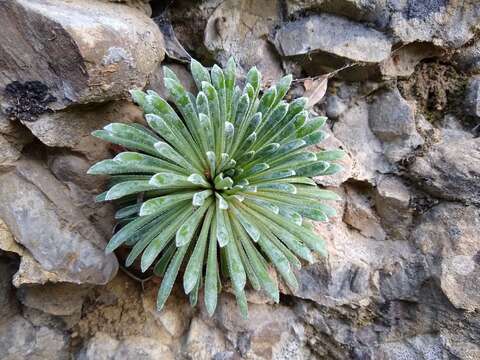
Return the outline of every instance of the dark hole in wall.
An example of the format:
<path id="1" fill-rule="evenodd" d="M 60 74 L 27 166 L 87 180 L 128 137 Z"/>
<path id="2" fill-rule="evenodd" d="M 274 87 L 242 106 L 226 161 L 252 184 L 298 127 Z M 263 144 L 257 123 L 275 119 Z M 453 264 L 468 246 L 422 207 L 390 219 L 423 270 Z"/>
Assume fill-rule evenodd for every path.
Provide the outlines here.
<path id="1" fill-rule="evenodd" d="M 5 88 L 4 93 L 9 105 L 6 109 L 6 112 L 10 120 L 35 121 L 41 114 L 52 111 L 47 105 L 57 100 L 49 91 L 49 87 L 40 81 L 34 80 L 36 81 L 27 81 L 23 83 L 16 81 L 9 83 Z"/>

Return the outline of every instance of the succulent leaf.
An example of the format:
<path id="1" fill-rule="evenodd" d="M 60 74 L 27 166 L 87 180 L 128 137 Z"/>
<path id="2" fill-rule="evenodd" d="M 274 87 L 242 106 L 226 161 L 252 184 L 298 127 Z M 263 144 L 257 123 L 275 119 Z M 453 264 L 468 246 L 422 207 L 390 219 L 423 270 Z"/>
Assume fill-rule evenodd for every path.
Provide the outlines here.
<path id="1" fill-rule="evenodd" d="M 248 316 L 246 288 L 262 291 L 275 301 L 279 302 L 279 287 L 275 275 L 276 271 L 293 292 L 299 286 L 293 270 L 301 268 L 303 262 L 314 263 L 314 252 L 326 255 L 324 240 L 313 231 L 310 221 L 326 221 L 337 212 L 324 202 L 340 200 L 334 191 L 319 189 L 311 177 L 330 175 L 343 169 L 337 162 L 345 153 L 340 149 L 315 151 L 307 148 L 327 138 L 327 133 L 321 130 L 328 119 L 310 114 L 306 109 L 307 99 L 299 98 L 289 102 L 283 100 L 292 82 L 292 75 L 285 76 L 262 93 L 261 74 L 255 67 L 248 72 L 243 90 L 236 82 L 236 63 L 231 57 L 223 70 L 215 64 L 210 70 L 192 58 L 190 69 L 198 91 L 195 95 L 189 93 L 170 69 L 164 68 L 164 83 L 172 101 L 172 105 L 153 91 L 131 90 L 132 100 L 144 110 L 147 125 L 114 123 L 92 133 L 96 137 L 123 146 L 126 150 L 109 159 L 98 162 L 89 169 L 88 174 L 112 175 L 108 189 L 97 197 L 97 201 L 115 200 L 120 205 L 115 215 L 119 227 L 105 249 L 110 253 L 121 247 L 130 248 L 125 262 L 128 267 L 138 260 L 142 271 L 152 270 L 155 275 L 163 277 L 158 293 L 157 310 L 162 309 L 180 272 L 183 272 L 183 287 L 193 306 L 198 303 L 199 291 L 203 286 L 204 301 L 209 316 L 215 312 L 223 282 L 229 280 L 242 315 Z"/>

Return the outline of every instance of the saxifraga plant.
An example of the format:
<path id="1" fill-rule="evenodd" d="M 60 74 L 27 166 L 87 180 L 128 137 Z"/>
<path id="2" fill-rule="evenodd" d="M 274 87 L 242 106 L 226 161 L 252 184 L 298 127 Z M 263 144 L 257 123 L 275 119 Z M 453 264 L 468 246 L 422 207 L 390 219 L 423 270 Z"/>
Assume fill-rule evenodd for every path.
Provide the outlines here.
<path id="1" fill-rule="evenodd" d="M 97 196 L 99 201 L 118 200 L 121 207 L 114 215 L 121 227 L 107 245 L 106 252 L 112 252 L 123 244 L 131 248 L 125 264 L 130 267 L 141 254 L 140 266 L 143 273 L 153 266 L 154 275 L 163 276 L 157 299 L 157 309 L 161 311 L 184 264 L 183 287 L 193 306 L 197 303 L 199 289 L 203 286 L 206 309 L 211 316 L 215 312 L 222 281 L 229 278 L 242 315 L 247 317 L 247 301 L 245 291 L 247 279 L 253 289 L 262 290 L 275 302 L 279 302 L 279 289 L 274 272 L 278 272 L 287 286 L 294 291 L 298 285 L 293 269 L 300 269 L 303 260 L 310 263 L 315 260 L 312 251 L 325 255 L 325 242 L 313 232 L 310 220 L 325 221 L 336 212 L 323 201 L 339 199 L 334 192 L 318 188 L 310 177 L 336 173 L 342 166 L 331 162 L 343 157 L 341 150 L 311 152 L 308 148 L 326 138 L 326 133 L 320 130 L 326 120 L 325 116 L 309 118 L 305 98 L 298 98 L 289 103 L 283 100 L 293 79 L 290 74 L 261 94 L 261 73 L 254 67 L 248 72 L 243 90 L 236 83 L 236 64 L 231 58 L 224 70 L 216 65 L 209 71 L 194 59 L 191 63 L 191 72 L 198 88 L 197 97 L 186 91 L 175 74 L 165 66 L 164 81 L 174 104 L 174 108 L 154 91 L 131 91 L 133 99 L 144 111 L 149 128 L 138 124 L 111 123 L 92 135 L 131 150 L 120 153 L 113 158 L 101 161 L 91 167 L 89 174 L 112 174 L 109 190 Z"/>

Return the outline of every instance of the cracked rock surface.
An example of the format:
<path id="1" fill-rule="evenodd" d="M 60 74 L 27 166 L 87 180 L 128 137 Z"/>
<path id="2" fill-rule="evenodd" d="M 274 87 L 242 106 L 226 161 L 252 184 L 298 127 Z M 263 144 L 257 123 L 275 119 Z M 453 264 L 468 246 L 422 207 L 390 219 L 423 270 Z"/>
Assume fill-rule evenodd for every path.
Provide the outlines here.
<path id="1" fill-rule="evenodd" d="M 273 359 L 480 360 L 480 95 L 480 5 L 479 1 L 307 0 L 175 0 L 0 0 L 0 257 L 0 359 L 5 360 L 56 360 Z M 178 283 L 161 313 L 154 309 L 159 279 L 137 280 L 122 269 L 115 255 L 105 255 L 104 248 L 114 229 L 113 206 L 92 201 L 106 180 L 85 174 L 92 163 L 112 156 L 118 149 L 91 137 L 89 132 L 113 121 L 143 123 L 142 113 L 128 99 L 129 88 L 153 89 L 163 96 L 162 65 L 172 68 L 189 89 L 193 85 L 186 61 L 190 55 L 208 65 L 225 63 L 230 56 L 236 57 L 240 78 L 254 65 L 264 74 L 265 89 L 287 72 L 295 77 L 288 99 L 303 96 L 316 80 L 329 73 L 327 92 L 310 110 L 329 117 L 326 128 L 329 137 L 320 147 L 344 149 L 346 153 L 341 174 L 315 179 L 318 185 L 338 193 L 343 199 L 336 204 L 337 215 L 331 222 L 315 224 L 316 231 L 326 239 L 329 255 L 298 270 L 299 288 L 294 294 L 283 286 L 279 304 L 273 304 L 261 294 L 247 290 L 250 318 L 242 320 L 229 287 L 221 295 L 217 312 L 210 319 L 201 300 L 197 308 L 191 308 Z"/>

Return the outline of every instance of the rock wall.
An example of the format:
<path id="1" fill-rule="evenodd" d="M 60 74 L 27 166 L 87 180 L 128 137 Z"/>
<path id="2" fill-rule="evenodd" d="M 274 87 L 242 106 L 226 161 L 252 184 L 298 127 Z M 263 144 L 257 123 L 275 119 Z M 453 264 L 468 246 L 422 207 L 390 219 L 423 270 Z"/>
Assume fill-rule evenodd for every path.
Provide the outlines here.
<path id="1" fill-rule="evenodd" d="M 0 187 L 0 358 L 5 360 L 190 359 L 480 359 L 480 45 L 480 4 L 475 0 L 260 0 L 150 0 L 0 0 Z M 250 319 L 242 320 L 228 291 L 222 295 L 217 313 L 210 319 L 202 306 L 192 309 L 178 288 L 161 313 L 153 310 L 158 280 L 125 270 L 113 255 L 106 256 L 102 250 L 113 230 L 113 207 L 92 202 L 105 180 L 85 175 L 87 167 L 117 150 L 89 136 L 90 132 L 112 121 L 143 122 L 141 112 L 128 100 L 127 89 L 148 87 L 164 93 L 161 64 L 168 64 L 188 86 L 191 82 L 186 65 L 190 55 L 207 64 L 223 63 L 233 54 L 240 64 L 239 76 L 255 64 L 263 72 L 267 85 L 289 71 L 295 75 L 291 98 L 313 93 L 328 81 L 326 96 L 317 98 L 312 111 L 329 116 L 327 147 L 345 148 L 344 173 L 318 180 L 319 185 L 333 189 L 343 196 L 334 222 L 318 225 L 318 230 L 328 241 L 329 256 L 299 271 L 300 287 L 296 294 L 284 292 L 277 306 L 255 293 L 249 294 Z"/>

